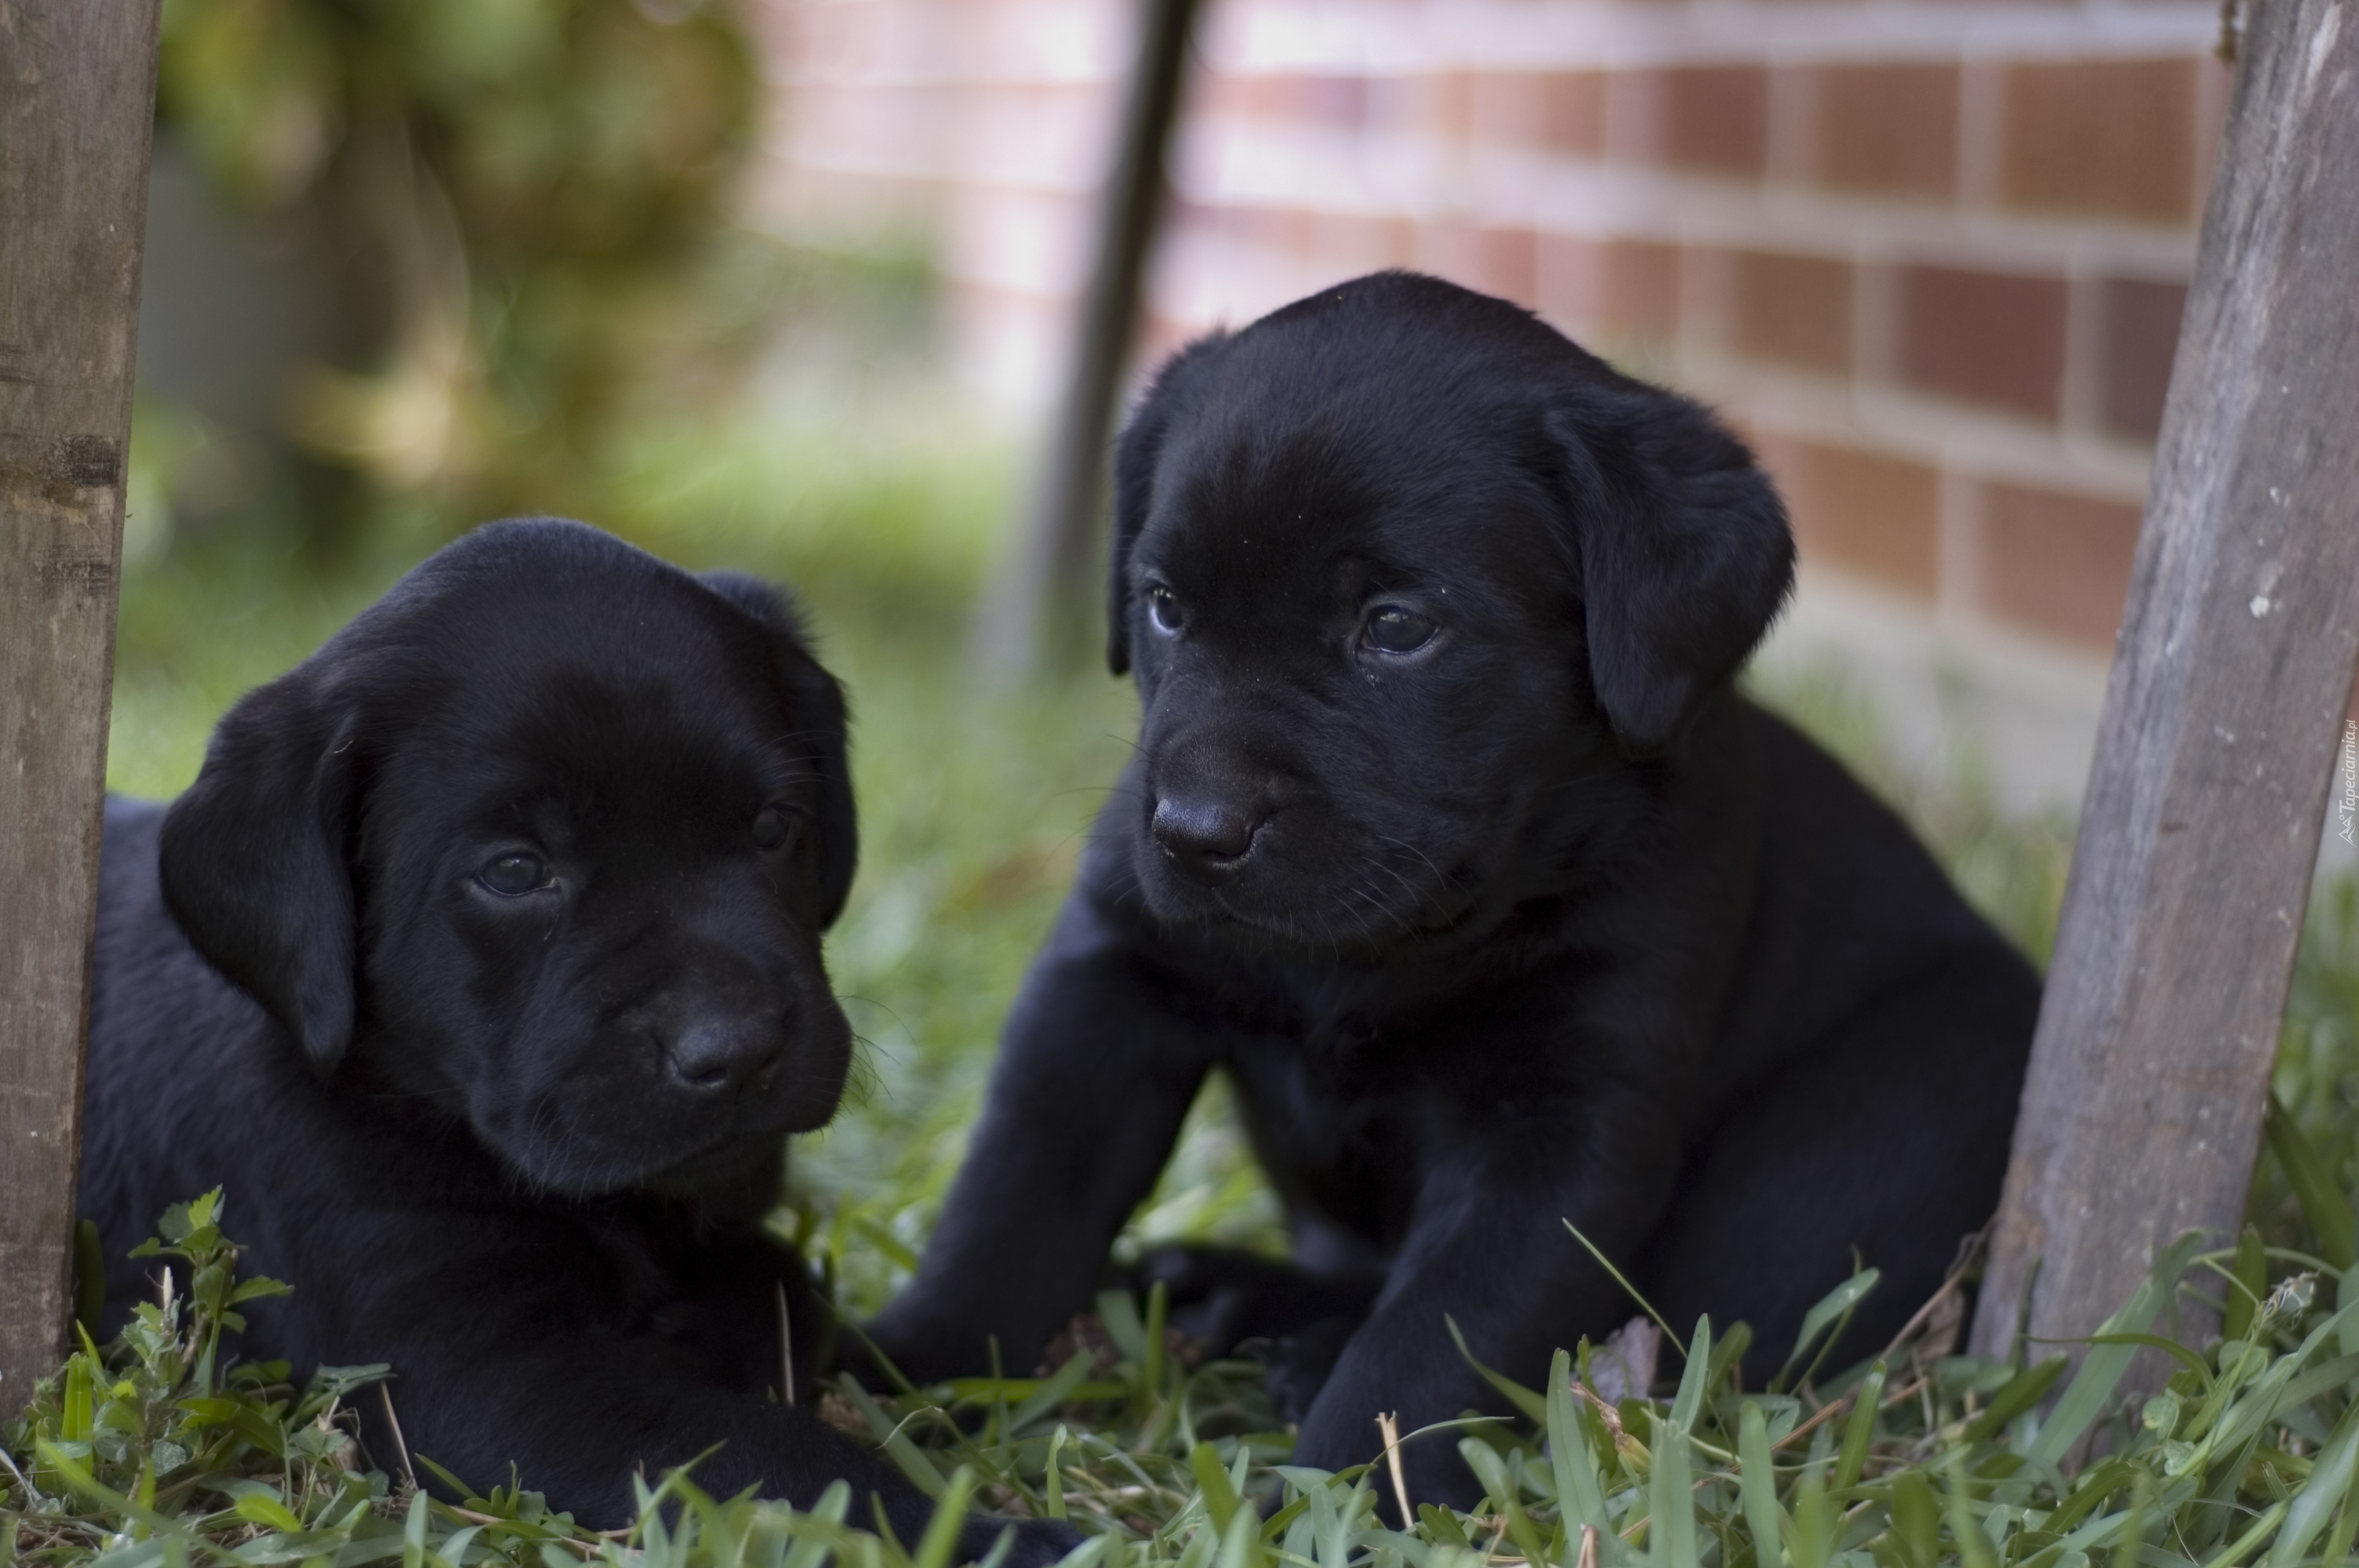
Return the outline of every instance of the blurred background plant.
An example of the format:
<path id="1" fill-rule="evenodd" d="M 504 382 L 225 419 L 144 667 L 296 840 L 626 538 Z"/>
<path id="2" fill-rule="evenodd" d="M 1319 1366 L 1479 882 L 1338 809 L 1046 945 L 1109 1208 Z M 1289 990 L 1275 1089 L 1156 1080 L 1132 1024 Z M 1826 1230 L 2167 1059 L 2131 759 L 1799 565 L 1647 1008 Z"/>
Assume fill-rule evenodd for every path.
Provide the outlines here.
<path id="1" fill-rule="evenodd" d="M 268 497 L 313 546 L 338 547 L 391 511 L 408 522 L 586 507 L 618 431 L 724 400 L 766 343 L 794 270 L 780 245 L 737 222 L 733 198 L 756 136 L 762 85 L 742 17 L 726 0 L 170 0 L 163 10 L 158 194 L 141 416 L 134 545 L 156 549 L 161 527 L 242 511 Z"/>

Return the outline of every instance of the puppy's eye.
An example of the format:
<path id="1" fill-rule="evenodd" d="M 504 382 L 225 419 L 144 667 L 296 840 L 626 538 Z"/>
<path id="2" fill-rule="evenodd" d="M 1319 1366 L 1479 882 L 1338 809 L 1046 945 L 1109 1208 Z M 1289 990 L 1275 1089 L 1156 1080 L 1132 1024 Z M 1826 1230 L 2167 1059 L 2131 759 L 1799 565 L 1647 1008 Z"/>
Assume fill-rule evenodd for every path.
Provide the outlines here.
<path id="1" fill-rule="evenodd" d="M 548 884 L 549 880 L 546 863 L 538 857 L 528 853 L 516 852 L 496 857 L 481 867 L 476 873 L 477 881 L 489 891 L 505 897 L 519 897 L 536 891 Z"/>
<path id="2" fill-rule="evenodd" d="M 1398 605 L 1379 605 L 1368 617 L 1364 633 L 1366 641 L 1372 647 L 1386 653 L 1400 654 L 1414 652 L 1430 642 L 1438 629 L 1430 618 Z"/>
<path id="3" fill-rule="evenodd" d="M 753 820 L 753 838 L 757 848 L 765 850 L 775 849 L 786 842 L 791 831 L 791 821 L 788 812 L 777 805 L 768 805 L 756 813 Z"/>
<path id="4" fill-rule="evenodd" d="M 1147 599 L 1150 618 L 1158 629 L 1167 633 L 1175 633 L 1181 629 L 1184 617 L 1177 598 L 1168 587 L 1158 584 L 1147 589 Z"/>

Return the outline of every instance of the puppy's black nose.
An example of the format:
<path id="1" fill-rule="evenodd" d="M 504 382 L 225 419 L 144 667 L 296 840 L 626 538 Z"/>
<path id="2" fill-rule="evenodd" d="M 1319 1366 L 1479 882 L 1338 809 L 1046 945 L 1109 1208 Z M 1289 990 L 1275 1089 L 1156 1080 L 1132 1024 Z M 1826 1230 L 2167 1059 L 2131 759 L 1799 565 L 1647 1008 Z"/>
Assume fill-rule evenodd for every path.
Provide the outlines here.
<path id="1" fill-rule="evenodd" d="M 699 1020 L 687 1024 L 667 1043 L 665 1068 L 673 1083 L 702 1094 L 737 1093 L 770 1076 L 785 1053 L 786 1033 L 783 1021 L 775 1017 L 742 1016 Z"/>
<path id="2" fill-rule="evenodd" d="M 1197 881 L 1209 882 L 1228 875 L 1249 850 L 1258 824 L 1239 811 L 1223 804 L 1190 802 L 1167 795 L 1158 801 L 1150 827 L 1158 844 L 1178 870 Z"/>

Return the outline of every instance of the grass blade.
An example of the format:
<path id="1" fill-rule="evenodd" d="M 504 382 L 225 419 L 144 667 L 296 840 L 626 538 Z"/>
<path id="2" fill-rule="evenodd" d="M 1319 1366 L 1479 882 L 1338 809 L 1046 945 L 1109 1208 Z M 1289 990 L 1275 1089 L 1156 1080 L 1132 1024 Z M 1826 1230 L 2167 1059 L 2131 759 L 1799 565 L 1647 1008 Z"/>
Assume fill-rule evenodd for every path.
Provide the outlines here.
<path id="1" fill-rule="evenodd" d="M 1461 1355 L 1471 1368 L 1508 1399 L 1525 1415 L 1537 1424 L 1546 1425 L 1549 1419 L 1546 1400 L 1541 1395 L 1492 1369 L 1474 1357 L 1453 1317 L 1445 1314 L 1445 1324 Z"/>
<path id="2" fill-rule="evenodd" d="M 1757 1568 L 1778 1568 L 1782 1547 L 1781 1511 L 1777 1499 L 1773 1460 L 1767 1439 L 1766 1416 L 1757 1401 L 1746 1400 L 1741 1407 L 1739 1440 L 1741 1503 L 1754 1541 Z"/>
<path id="3" fill-rule="evenodd" d="M 845 1373 L 837 1379 L 838 1389 L 855 1408 L 888 1456 L 929 1498 L 939 1499 L 945 1496 L 946 1483 L 940 1470 L 872 1399 L 851 1374 Z"/>
<path id="4" fill-rule="evenodd" d="M 1847 1318 L 1880 1280 L 1879 1271 L 1870 1268 L 1854 1274 L 1827 1294 L 1807 1313 L 1788 1357 L 1768 1387 L 1773 1391 L 1783 1391 L 1788 1378 L 1823 1331 L 1841 1319 Z"/>
<path id="5" fill-rule="evenodd" d="M 2359 1454 L 2359 1403 L 2354 1403 L 2343 1414 L 2299 1490 L 2288 1500 L 2285 1520 L 2267 1560 L 2271 1568 L 2289 1568 L 2302 1558 L 2310 1542 L 2326 1525 L 2335 1508 L 2344 1502 Z"/>
<path id="6" fill-rule="evenodd" d="M 1211 1443 L 1198 1443 L 1189 1454 L 1189 1466 L 1201 1490 L 1206 1511 L 1216 1532 L 1227 1532 L 1239 1508 L 1239 1498 Z"/>
<path id="7" fill-rule="evenodd" d="M 2228 1277 L 2229 1287 L 2223 1314 L 2222 1334 L 2226 1340 L 2248 1339 L 2267 1286 L 2264 1244 L 2258 1229 L 2248 1224 L 2244 1228 Z"/>
<path id="8" fill-rule="evenodd" d="M 1568 1230 L 1630 1297 L 1659 1327 L 1668 1340 L 1685 1356 L 1686 1347 L 1666 1319 L 1595 1244 L 1591 1241 L 1569 1218 L 1562 1221 Z"/>
<path id="9" fill-rule="evenodd" d="M 1854 1406 L 1847 1423 L 1834 1481 L 1837 1491 L 1846 1490 L 1858 1483 L 1873 1435 L 1882 1393 L 1886 1379 L 1886 1368 L 1881 1360 L 1875 1362 L 1854 1393 Z"/>
<path id="10" fill-rule="evenodd" d="M 1688 1432 L 1666 1418 L 1654 1423 L 1656 1443 L 1650 1488 L 1649 1559 L 1658 1568 L 1700 1568 L 1694 1505 L 1691 1486 Z"/>
<path id="11" fill-rule="evenodd" d="M 962 1530 L 975 1478 L 971 1467 L 962 1465 L 951 1474 L 913 1557 L 913 1568 L 950 1568 Z"/>
<path id="12" fill-rule="evenodd" d="M 1683 1430 L 1692 1430 L 1707 1390 L 1712 1338 L 1712 1320 L 1706 1315 L 1699 1318 L 1671 1413 L 1672 1422 Z"/>
<path id="13" fill-rule="evenodd" d="M 2057 1380 L 2068 1364 L 2067 1357 L 2058 1354 L 2015 1376 L 1994 1395 L 1988 1406 L 1966 1426 L 1963 1435 L 1969 1443 L 1984 1441 L 1999 1434 L 2014 1418 L 2036 1405 Z"/>
<path id="14" fill-rule="evenodd" d="M 2136 1346 L 2121 1344 L 2094 1345 L 2025 1455 L 2028 1459 L 2057 1465 L 2099 1415 L 2136 1354 Z M 2149 1331 L 2201 1245 L 2201 1234 L 2190 1231 L 2159 1252 L 2148 1277 L 2128 1302 L 2101 1326 L 2101 1334 L 2143 1333 Z"/>
<path id="15" fill-rule="evenodd" d="M 2271 1093 L 2265 1110 L 2263 1132 L 2268 1147 L 2277 1160 L 2310 1225 L 2319 1238 L 2321 1255 L 2339 1271 L 2359 1263 L 2359 1217 L 2355 1217 L 2351 1202 L 2339 1188 L 2324 1159 L 2299 1129 L 2275 1093 Z"/>
<path id="16" fill-rule="evenodd" d="M 1593 1526 L 1602 1532 L 1610 1531 L 1611 1525 L 1586 1429 L 1571 1391 L 1571 1357 L 1567 1351 L 1559 1348 L 1552 1358 L 1546 1403 L 1546 1423 L 1552 1473 L 1560 1507 L 1572 1522 Z"/>
<path id="17" fill-rule="evenodd" d="M 1998 1568 L 1992 1542 L 1969 1509 L 1969 1482 L 1965 1472 L 1963 1449 L 1952 1448 L 1949 1454 L 1946 1509 L 1951 1532 L 1957 1544 L 1964 1568 Z"/>

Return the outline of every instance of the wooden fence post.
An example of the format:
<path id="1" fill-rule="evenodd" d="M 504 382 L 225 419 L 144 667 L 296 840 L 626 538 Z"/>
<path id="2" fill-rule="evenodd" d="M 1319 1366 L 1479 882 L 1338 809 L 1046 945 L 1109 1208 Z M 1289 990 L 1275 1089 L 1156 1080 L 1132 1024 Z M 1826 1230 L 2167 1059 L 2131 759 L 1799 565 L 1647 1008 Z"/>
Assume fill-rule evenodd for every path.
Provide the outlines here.
<path id="1" fill-rule="evenodd" d="M 2175 364 L 2148 503 L 1973 1339 L 1983 1355 L 2008 1348 L 2026 1273 L 2038 1260 L 2027 1325 L 2036 1337 L 2088 1335 L 2145 1277 L 2152 1247 L 2191 1227 L 2226 1241 L 2240 1222 L 2359 639 L 2359 25 L 2349 0 L 2259 0 L 2251 16 Z"/>
<path id="2" fill-rule="evenodd" d="M 13 1419 L 66 1348 L 84 1040 L 141 259 L 155 96 L 158 0 L 0 0 L 0 1419 Z"/>
<path id="3" fill-rule="evenodd" d="M 1120 136 L 1100 200 L 1096 246 L 1062 398 L 1027 509 L 1016 519 L 1020 532 L 984 600 L 976 630 L 977 660 L 988 678 L 1003 679 L 1070 660 L 1098 593 L 1093 575 L 1118 383 L 1135 338 L 1143 272 L 1165 196 L 1165 157 L 1181 94 L 1187 47 L 1199 0 L 1142 0 L 1138 49 L 1126 93 Z"/>

